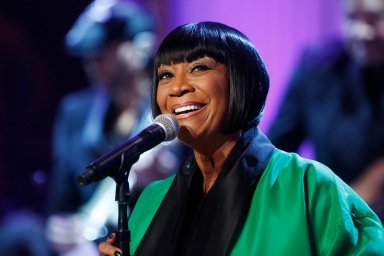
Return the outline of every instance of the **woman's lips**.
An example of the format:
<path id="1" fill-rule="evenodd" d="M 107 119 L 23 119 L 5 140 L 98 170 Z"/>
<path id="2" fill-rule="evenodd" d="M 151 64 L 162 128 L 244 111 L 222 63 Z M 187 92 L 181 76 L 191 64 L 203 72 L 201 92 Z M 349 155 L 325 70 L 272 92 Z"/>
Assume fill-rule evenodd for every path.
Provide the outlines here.
<path id="1" fill-rule="evenodd" d="M 178 107 L 176 107 L 173 111 L 173 113 L 177 115 L 179 114 L 183 114 L 189 112 L 195 111 L 201 108 L 203 106 L 200 104 L 189 104 L 191 105 L 186 105 Z"/>
<path id="2" fill-rule="evenodd" d="M 175 105 L 173 108 L 172 114 L 177 118 L 183 118 L 188 117 L 198 112 L 205 106 L 205 104 L 199 103 L 187 103 L 189 104 Z"/>

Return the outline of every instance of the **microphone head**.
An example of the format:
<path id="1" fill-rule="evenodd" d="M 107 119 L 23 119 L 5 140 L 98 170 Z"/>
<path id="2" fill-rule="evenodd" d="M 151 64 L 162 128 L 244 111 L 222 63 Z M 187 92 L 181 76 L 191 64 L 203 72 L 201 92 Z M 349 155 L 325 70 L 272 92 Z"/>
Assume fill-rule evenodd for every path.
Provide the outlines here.
<path id="1" fill-rule="evenodd" d="M 155 118 L 154 123 L 155 124 L 159 125 L 165 132 L 165 141 L 170 141 L 176 138 L 180 128 L 178 123 L 177 121 L 172 115 L 168 114 L 162 114 L 160 115 L 159 115 Z"/>

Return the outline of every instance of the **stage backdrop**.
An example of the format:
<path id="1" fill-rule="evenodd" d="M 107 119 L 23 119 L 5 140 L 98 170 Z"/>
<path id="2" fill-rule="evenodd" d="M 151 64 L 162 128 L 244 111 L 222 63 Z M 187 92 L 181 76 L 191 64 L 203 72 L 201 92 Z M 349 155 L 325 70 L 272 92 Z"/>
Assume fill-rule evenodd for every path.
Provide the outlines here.
<path id="1" fill-rule="evenodd" d="M 330 0 L 217 0 L 195 0 L 191 1 L 179 0 L 168 0 L 167 16 L 168 22 L 168 30 L 184 23 L 198 21 L 219 21 L 234 27 L 245 33 L 252 41 L 258 49 L 264 60 L 269 71 L 271 82 L 270 92 L 267 101 L 265 115 L 260 126 L 266 132 L 276 113 L 277 107 L 286 88 L 287 80 L 298 55 L 304 46 L 335 35 L 339 35 L 341 17 L 340 1 Z"/>

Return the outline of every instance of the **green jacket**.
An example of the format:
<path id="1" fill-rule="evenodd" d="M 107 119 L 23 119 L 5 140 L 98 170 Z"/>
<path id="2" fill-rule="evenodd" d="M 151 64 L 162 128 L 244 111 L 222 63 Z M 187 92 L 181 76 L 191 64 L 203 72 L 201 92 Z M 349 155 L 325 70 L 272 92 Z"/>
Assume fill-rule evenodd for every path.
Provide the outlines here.
<path id="1" fill-rule="evenodd" d="M 233 255 L 357 255 L 384 255 L 384 232 L 383 227 L 379 219 L 358 195 L 347 185 L 325 166 L 315 161 L 302 158 L 296 154 L 282 151 L 274 148 L 260 177 L 253 194 L 250 206 L 243 225 L 235 240 L 226 254 Z M 154 182 L 144 190 L 133 211 L 129 221 L 129 226 L 131 233 L 131 253 L 135 252 L 167 193 L 175 179 L 175 175 L 163 180 Z M 215 221 L 214 215 L 211 221 Z"/>

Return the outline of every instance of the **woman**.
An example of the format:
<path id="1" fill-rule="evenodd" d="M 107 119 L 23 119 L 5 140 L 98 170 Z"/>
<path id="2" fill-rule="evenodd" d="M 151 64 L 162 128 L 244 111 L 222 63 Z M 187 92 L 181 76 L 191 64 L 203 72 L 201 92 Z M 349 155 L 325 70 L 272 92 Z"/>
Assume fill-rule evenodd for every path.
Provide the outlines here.
<path id="1" fill-rule="evenodd" d="M 172 114 L 178 121 L 181 128 L 177 138 L 193 149 L 194 155 L 185 161 L 176 175 L 154 183 L 147 187 L 136 205 L 129 222 L 131 234 L 131 254 L 138 255 L 253 255 L 257 254 L 270 255 L 328 255 L 369 253 L 379 256 L 384 250 L 384 230 L 378 218 L 356 194 L 324 165 L 275 148 L 257 127 L 261 117 L 269 86 L 268 74 L 256 49 L 242 33 L 223 24 L 212 22 L 203 22 L 183 25 L 171 32 L 162 42 L 156 56 L 152 100 L 153 116 L 163 113 Z M 107 241 L 99 245 L 100 255 L 119 255 L 120 250 L 112 245 L 117 239 L 113 234 Z"/>

